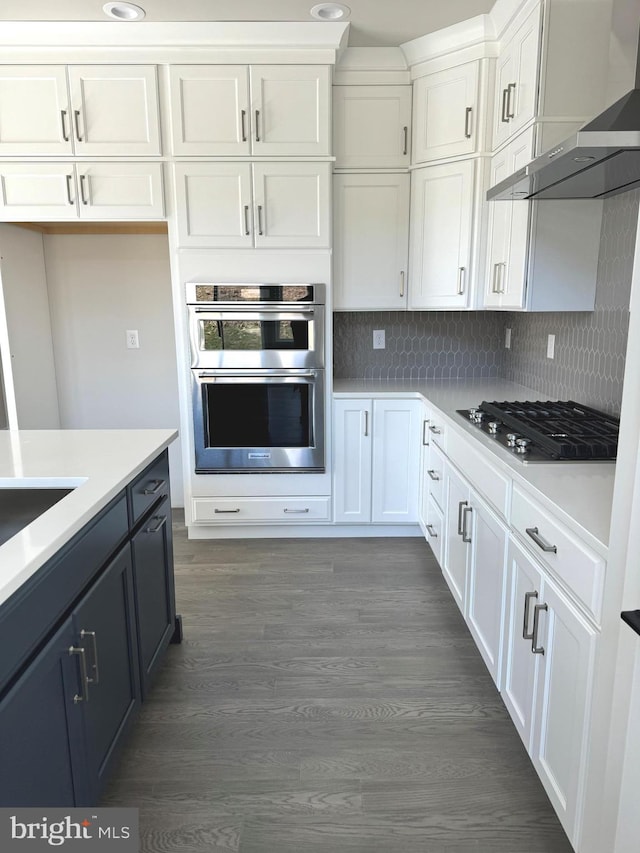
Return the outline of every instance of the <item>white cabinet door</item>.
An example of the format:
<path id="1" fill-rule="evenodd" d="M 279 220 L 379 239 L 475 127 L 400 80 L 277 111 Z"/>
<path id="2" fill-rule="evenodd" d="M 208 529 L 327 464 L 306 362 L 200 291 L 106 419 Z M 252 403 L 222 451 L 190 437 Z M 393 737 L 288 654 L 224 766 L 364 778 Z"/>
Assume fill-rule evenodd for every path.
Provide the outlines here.
<path id="1" fill-rule="evenodd" d="M 77 192 L 80 217 L 84 219 L 97 220 L 110 219 L 143 219 L 147 220 L 162 218 L 164 214 L 162 174 L 162 167 L 160 163 L 128 163 L 124 162 L 112 163 L 81 163 L 76 166 L 78 182 Z"/>
<path id="2" fill-rule="evenodd" d="M 1 163 L 0 168 L 0 218 L 4 221 L 36 221 L 77 219 L 77 199 L 73 163 Z"/>
<path id="3" fill-rule="evenodd" d="M 500 147 L 511 136 L 510 117 L 508 110 L 508 102 L 509 94 L 517 84 L 516 79 L 515 60 L 511 44 L 507 44 L 501 52 L 496 64 L 496 87 L 494 100 L 493 119 L 494 123 L 493 144 L 494 150 Z"/>
<path id="4" fill-rule="evenodd" d="M 334 309 L 355 310 L 396 310 L 406 308 L 410 179 L 408 174 L 342 174 L 334 176 Z"/>
<path id="5" fill-rule="evenodd" d="M 254 236 L 256 248 L 328 248 L 330 244 L 330 163 L 296 163 L 290 162 L 278 163 L 254 163 L 253 170 L 255 216 Z"/>
<path id="6" fill-rule="evenodd" d="M 208 162 L 204 163 L 175 163 L 174 169 L 177 205 L 178 245 L 187 247 L 240 248 L 253 248 L 253 223 L 251 185 L 251 165 L 247 163 Z"/>
<path id="7" fill-rule="evenodd" d="M 586 769 L 587 735 L 597 633 L 578 613 L 550 581 L 545 581 L 540 605 L 538 627 L 533 640 L 539 652 L 540 667 L 534 714 L 534 733 L 531 757 L 546 791 L 571 842 L 577 846 L 577 830 L 580 820 Z"/>
<path id="8" fill-rule="evenodd" d="M 476 152 L 476 134 L 479 84 L 479 63 L 475 61 L 460 65 L 417 79 L 414 84 L 414 127 L 413 160 L 418 163 Z"/>
<path id="9" fill-rule="evenodd" d="M 505 645 L 503 661 L 502 697 L 513 722 L 528 752 L 531 748 L 533 708 L 538 660 L 537 656 L 532 653 L 532 631 L 534 606 L 542 601 L 542 573 L 532 559 L 511 539 L 509 543 L 507 563 L 508 573 L 508 592 L 505 625 Z"/>
<path id="10" fill-rule="evenodd" d="M 371 521 L 371 480 L 372 476 L 371 437 L 373 414 L 373 406 L 370 400 L 353 400 L 339 399 L 334 401 L 334 514 L 336 522 L 365 523 Z"/>
<path id="11" fill-rule="evenodd" d="M 70 114 L 65 66 L 6 65 L 0 67 L 0 154 L 20 156 L 66 154 L 72 153 Z"/>
<path id="12" fill-rule="evenodd" d="M 252 150 L 255 155 L 297 155 L 320 156 L 330 154 L 330 66 L 289 65 L 285 66 L 251 66 L 250 73 L 252 119 Z"/>
<path id="13" fill-rule="evenodd" d="M 159 123 L 157 75 L 155 66 L 86 65 L 68 67 L 72 113 L 72 129 L 76 154 L 92 156 L 110 155 L 125 156 L 156 156 L 161 154 Z"/>
<path id="14" fill-rule="evenodd" d="M 487 262 L 487 269 L 483 299 L 483 307 L 488 308 L 501 307 L 501 288 L 506 281 L 509 255 L 509 243 L 512 215 L 513 201 L 509 200 L 490 202 L 487 207 L 488 215 L 488 226 L 487 239 L 488 243 Z M 490 186 L 493 186 L 509 176 L 511 172 L 510 168 L 509 145 L 492 157 L 490 172 Z"/>
<path id="15" fill-rule="evenodd" d="M 250 153 L 249 75 L 248 67 L 243 65 L 178 65 L 169 67 L 172 147 L 174 155 L 219 156 L 231 156 L 246 155 Z"/>
<path id="16" fill-rule="evenodd" d="M 411 86 L 334 86 L 333 91 L 333 131 L 335 166 L 340 169 L 365 169 L 404 168 L 410 163 L 411 114 Z"/>
<path id="17" fill-rule="evenodd" d="M 450 308 L 465 308 L 469 302 L 469 293 L 473 215 L 475 163 L 472 159 L 418 169 L 412 173 L 410 238 L 409 309 Z"/>
<path id="18" fill-rule="evenodd" d="M 467 624 L 494 681 L 500 690 L 502 647 L 506 582 L 506 554 L 508 538 L 508 530 L 476 495 L 472 492 L 470 521 L 467 527 L 471 541 L 471 555 L 469 564 L 467 606 Z"/>
<path id="19" fill-rule="evenodd" d="M 463 614 L 466 612 L 467 572 L 470 538 L 470 492 L 468 484 L 450 465 L 446 465 L 445 478 L 445 502 L 446 506 L 444 514 L 446 527 L 444 548 L 443 575 L 458 606 Z"/>
<path id="20" fill-rule="evenodd" d="M 421 403 L 417 400 L 380 400 L 374 400 L 372 463 L 373 474 L 372 489 L 372 522 L 377 523 L 416 523 L 418 519 L 419 459 L 422 426 Z"/>

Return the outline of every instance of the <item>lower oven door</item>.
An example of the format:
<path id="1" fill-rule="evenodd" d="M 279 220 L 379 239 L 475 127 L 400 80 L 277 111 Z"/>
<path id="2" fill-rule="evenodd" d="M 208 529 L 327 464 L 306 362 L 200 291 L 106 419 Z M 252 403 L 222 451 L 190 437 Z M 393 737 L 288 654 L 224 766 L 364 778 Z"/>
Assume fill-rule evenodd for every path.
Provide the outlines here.
<path id="1" fill-rule="evenodd" d="M 280 370 L 256 371 L 192 370 L 192 382 L 196 473 L 324 472 L 324 370 Z"/>

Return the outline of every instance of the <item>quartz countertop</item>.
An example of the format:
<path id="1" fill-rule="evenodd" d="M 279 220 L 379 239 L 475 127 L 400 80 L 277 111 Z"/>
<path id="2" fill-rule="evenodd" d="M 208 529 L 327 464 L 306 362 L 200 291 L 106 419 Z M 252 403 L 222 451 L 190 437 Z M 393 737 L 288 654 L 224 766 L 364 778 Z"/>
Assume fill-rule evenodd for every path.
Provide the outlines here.
<path id="1" fill-rule="evenodd" d="M 177 437 L 177 431 L 168 429 L 140 429 L 136 430 L 74 430 L 0 431 L 0 488 L 32 487 L 49 488 L 74 488 L 71 492 L 0 546 L 0 605 L 41 567 L 125 487 L 140 472 Z"/>
<path id="2" fill-rule="evenodd" d="M 553 462 L 524 465 L 508 450 L 460 416 L 456 410 L 478 405 L 483 401 L 546 400 L 548 396 L 519 384 L 500 379 L 474 380 L 418 380 L 334 380 L 334 393 L 336 397 L 371 397 L 400 396 L 421 398 L 430 406 L 438 409 L 447 420 L 449 427 L 477 442 L 491 457 L 491 461 L 510 476 L 515 484 L 519 485 L 551 511 L 598 553 L 607 556 L 615 469 L 614 462 Z"/>

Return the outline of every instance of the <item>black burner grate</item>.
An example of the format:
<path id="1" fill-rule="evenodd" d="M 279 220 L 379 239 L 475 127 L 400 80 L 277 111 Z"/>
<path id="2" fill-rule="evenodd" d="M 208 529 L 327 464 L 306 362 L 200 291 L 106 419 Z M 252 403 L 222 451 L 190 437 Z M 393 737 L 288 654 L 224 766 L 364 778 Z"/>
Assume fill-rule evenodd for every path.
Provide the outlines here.
<path id="1" fill-rule="evenodd" d="M 518 434 L 529 439 L 555 459 L 615 459 L 617 452 L 619 421 L 611 416 L 572 401 L 562 402 L 530 402 L 494 402 L 482 402 L 480 409 L 487 414 L 491 415 Z"/>

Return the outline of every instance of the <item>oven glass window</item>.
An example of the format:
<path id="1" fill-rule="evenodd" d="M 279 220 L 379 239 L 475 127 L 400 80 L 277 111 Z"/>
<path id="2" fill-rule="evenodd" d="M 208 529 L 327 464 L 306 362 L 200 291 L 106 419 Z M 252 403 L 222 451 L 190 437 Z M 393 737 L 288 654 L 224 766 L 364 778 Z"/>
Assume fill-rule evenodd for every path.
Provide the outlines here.
<path id="1" fill-rule="evenodd" d="M 204 351 L 235 351 L 286 350 L 309 350 L 309 320 L 210 320 L 202 319 L 200 338 Z"/>
<path id="2" fill-rule="evenodd" d="M 238 384 L 214 383 L 202 385 L 203 407 L 205 422 L 206 444 L 210 447 L 308 447 L 313 445 L 310 413 L 312 386 L 306 383 L 256 383 L 244 382 Z"/>
<path id="3" fill-rule="evenodd" d="M 198 284 L 195 288 L 195 300 L 199 303 L 278 303 L 309 302 L 314 300 L 314 289 L 312 285 L 240 284 Z"/>

